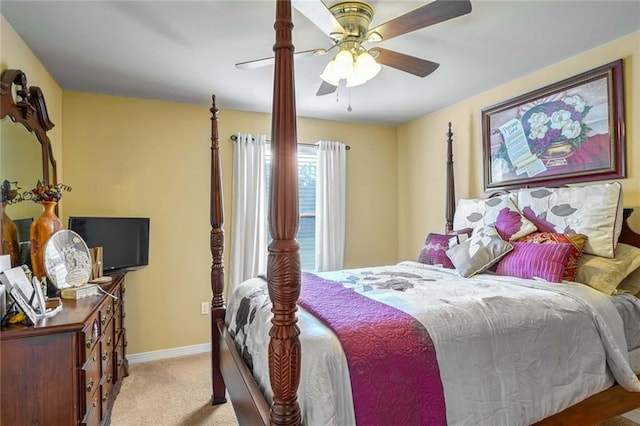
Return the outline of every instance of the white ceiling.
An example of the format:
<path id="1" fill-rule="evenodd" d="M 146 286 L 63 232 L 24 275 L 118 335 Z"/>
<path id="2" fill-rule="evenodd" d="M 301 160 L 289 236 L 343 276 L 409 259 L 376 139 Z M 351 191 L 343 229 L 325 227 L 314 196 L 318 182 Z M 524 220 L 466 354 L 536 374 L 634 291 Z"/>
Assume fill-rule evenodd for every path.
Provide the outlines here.
<path id="1" fill-rule="evenodd" d="M 216 94 L 218 108 L 271 113 L 273 67 L 239 71 L 233 64 L 271 56 L 274 39 L 273 23 L 275 12 L 275 1 L 208 0 L 204 1 L 0 1 L 2 14 L 64 89 L 205 105 L 210 105 L 211 94 Z M 330 56 L 299 58 L 295 63 L 297 111 L 300 116 L 350 121 L 397 124 L 419 117 L 624 35 L 640 29 L 640 0 L 608 1 L 508 1 L 472 0 L 472 13 L 382 42 L 380 46 L 440 63 L 440 68 L 424 79 L 385 66 L 378 76 L 364 85 L 350 89 L 340 88 L 336 94 L 320 97 L 314 96 L 320 84 L 319 76 Z M 331 46 L 331 40 L 294 8 L 294 42 L 297 51 Z M 387 1 L 368 1 L 376 10 L 372 27 L 423 5 L 425 1 Z M 352 112 L 346 111 L 350 100 Z M 336 1 L 324 0 L 329 6 Z"/>

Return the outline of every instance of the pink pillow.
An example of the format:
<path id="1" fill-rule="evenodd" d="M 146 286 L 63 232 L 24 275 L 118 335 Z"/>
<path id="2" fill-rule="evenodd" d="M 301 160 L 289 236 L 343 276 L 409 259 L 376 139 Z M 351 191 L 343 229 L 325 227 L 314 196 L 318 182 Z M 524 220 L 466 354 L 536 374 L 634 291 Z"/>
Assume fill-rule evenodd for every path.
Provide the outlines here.
<path id="1" fill-rule="evenodd" d="M 514 249 L 499 262 L 497 267 L 496 274 L 524 278 L 540 278 L 552 282 L 562 282 L 566 265 L 573 246 L 567 243 L 558 243 L 540 244 L 534 243 L 512 242 Z"/>
<path id="2" fill-rule="evenodd" d="M 517 210 L 510 210 L 507 206 L 499 211 L 494 225 L 501 238 L 506 241 L 513 241 L 535 232 L 538 228 Z"/>
<path id="3" fill-rule="evenodd" d="M 454 266 L 446 253 L 450 246 L 458 244 L 460 241 L 460 235 L 464 234 L 469 235 L 465 229 L 459 232 L 461 233 L 442 235 L 444 234 L 428 233 L 425 243 L 418 257 L 418 262 L 425 264 L 432 265 L 441 266 L 445 268 L 454 269 Z"/>

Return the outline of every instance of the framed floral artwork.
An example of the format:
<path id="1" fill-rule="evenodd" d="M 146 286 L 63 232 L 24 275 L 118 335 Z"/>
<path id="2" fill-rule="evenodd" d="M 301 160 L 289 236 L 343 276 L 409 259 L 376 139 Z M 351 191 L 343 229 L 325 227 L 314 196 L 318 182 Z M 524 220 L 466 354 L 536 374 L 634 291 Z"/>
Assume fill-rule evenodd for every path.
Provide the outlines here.
<path id="1" fill-rule="evenodd" d="M 623 64 L 621 59 L 613 62 L 482 110 L 483 151 L 484 155 L 484 189 L 512 188 L 623 178 L 626 174 L 623 73 Z"/>

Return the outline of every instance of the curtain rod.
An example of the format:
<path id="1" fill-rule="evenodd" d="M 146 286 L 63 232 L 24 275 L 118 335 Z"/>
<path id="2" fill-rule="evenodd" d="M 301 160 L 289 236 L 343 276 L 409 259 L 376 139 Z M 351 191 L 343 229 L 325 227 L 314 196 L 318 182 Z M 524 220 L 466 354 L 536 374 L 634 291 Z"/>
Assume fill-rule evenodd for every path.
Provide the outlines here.
<path id="1" fill-rule="evenodd" d="M 316 144 L 302 143 L 298 143 L 298 145 L 309 146 L 316 148 L 319 146 Z M 231 135 L 230 139 L 235 142 L 236 140 L 237 142 L 237 135 L 235 134 L 233 135 Z M 347 150 L 347 151 L 351 149 L 349 145 L 345 145 L 345 150 Z M 267 143 L 270 143 L 270 140 L 266 140 Z M 252 137 L 252 141 L 256 139 Z"/>

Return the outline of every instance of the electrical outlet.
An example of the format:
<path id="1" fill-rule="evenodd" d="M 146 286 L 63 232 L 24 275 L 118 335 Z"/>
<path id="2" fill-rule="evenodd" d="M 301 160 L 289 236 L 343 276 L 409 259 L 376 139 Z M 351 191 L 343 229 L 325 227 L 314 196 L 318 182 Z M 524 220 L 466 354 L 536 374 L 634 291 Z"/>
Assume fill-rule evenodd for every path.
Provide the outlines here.
<path id="1" fill-rule="evenodd" d="M 208 314 L 210 310 L 209 306 L 209 302 L 202 302 L 201 305 L 201 313 L 202 315 L 206 315 Z"/>

